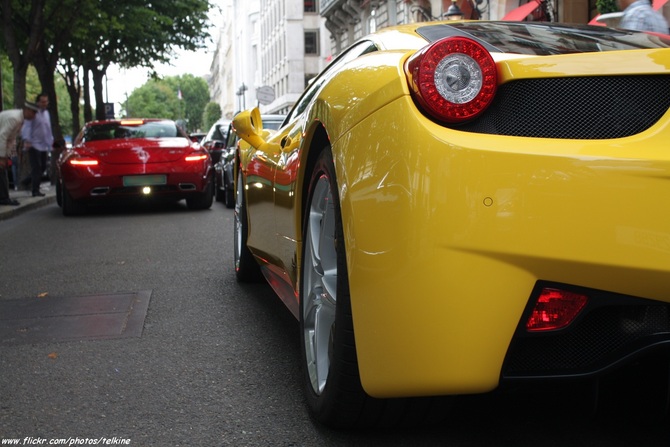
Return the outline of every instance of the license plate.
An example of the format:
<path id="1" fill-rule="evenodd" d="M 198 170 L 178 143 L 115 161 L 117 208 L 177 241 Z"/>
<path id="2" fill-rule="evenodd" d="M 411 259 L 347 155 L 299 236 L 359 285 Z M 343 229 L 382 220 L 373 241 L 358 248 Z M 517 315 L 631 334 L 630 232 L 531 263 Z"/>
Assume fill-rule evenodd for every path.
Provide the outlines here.
<path id="1" fill-rule="evenodd" d="M 166 184 L 166 175 L 140 175 L 136 176 L 123 176 L 123 186 L 141 186 L 162 185 Z"/>

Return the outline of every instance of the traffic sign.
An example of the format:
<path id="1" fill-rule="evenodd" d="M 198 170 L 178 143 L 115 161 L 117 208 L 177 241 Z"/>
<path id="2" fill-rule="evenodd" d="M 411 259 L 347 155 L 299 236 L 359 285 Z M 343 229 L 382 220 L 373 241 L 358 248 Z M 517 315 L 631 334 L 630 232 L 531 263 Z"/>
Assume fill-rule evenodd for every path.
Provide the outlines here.
<path id="1" fill-rule="evenodd" d="M 256 89 L 256 97 L 259 103 L 263 105 L 270 104 L 275 98 L 275 93 L 274 89 L 270 86 L 262 86 Z"/>

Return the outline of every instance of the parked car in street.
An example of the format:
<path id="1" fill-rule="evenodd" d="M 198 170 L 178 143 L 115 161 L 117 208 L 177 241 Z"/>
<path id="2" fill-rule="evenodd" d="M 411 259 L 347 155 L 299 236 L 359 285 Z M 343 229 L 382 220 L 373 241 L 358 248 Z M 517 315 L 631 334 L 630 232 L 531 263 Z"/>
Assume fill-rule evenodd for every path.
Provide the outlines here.
<path id="1" fill-rule="evenodd" d="M 299 322 L 306 401 L 315 419 L 333 427 L 395 426 L 433 416 L 432 399 L 421 397 L 485 393 L 504 385 L 556 380 L 598 380 L 616 369 L 646 357 L 656 357 L 666 369 L 670 358 L 670 150 L 670 36 L 593 26 L 535 22 L 444 21 L 389 27 L 359 40 L 334 59 L 306 89 L 278 131 L 267 136 L 259 109 L 246 110 L 234 118 L 234 131 L 245 141 L 235 153 L 236 184 L 234 263 L 239 282 L 264 277 Z M 668 393 L 667 382 L 658 393 Z"/>
<path id="2" fill-rule="evenodd" d="M 225 145 L 226 149 L 222 150 L 222 155 L 218 162 L 214 164 L 215 172 L 215 197 L 217 201 L 223 202 L 227 208 L 234 208 L 235 201 L 234 194 L 235 189 L 234 184 L 234 163 L 235 153 L 239 140 L 237 134 L 233 131 L 231 123 L 227 132 L 228 139 Z M 276 114 L 263 114 L 261 117 L 263 121 L 263 126 L 266 131 L 273 131 L 278 129 L 283 122 L 286 115 Z"/>
<path id="3" fill-rule="evenodd" d="M 146 200 L 167 200 L 176 201 L 185 199 L 189 209 L 208 209 L 213 202 L 214 178 L 209 154 L 190 138 L 174 121 L 162 119 L 124 119 L 116 120 L 95 121 L 87 123 L 76 138 L 72 147 L 63 151 L 58 161 L 57 199 L 64 215 L 81 214 L 89 205 L 100 205 L 111 201 Z"/>
<path id="4" fill-rule="evenodd" d="M 223 152 L 225 150 L 231 121 L 226 119 L 220 119 L 212 126 L 204 137 L 200 140 L 200 145 L 207 150 L 210 154 L 212 165 L 216 164 L 220 159 Z"/>
<path id="5" fill-rule="evenodd" d="M 190 133 L 189 136 L 190 137 L 192 141 L 199 143 L 203 140 L 202 139 L 207 135 L 205 133 L 199 132 L 192 132 L 194 133 Z"/>

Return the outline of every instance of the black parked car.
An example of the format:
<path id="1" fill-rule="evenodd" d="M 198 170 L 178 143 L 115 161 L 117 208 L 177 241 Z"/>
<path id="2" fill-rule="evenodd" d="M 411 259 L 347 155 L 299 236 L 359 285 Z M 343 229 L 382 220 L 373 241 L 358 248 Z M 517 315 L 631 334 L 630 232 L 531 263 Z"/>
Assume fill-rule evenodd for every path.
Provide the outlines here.
<path id="1" fill-rule="evenodd" d="M 200 145 L 209 152 L 213 164 L 216 164 L 220 159 L 222 153 L 226 147 L 226 143 L 228 139 L 231 121 L 226 119 L 221 119 L 212 126 L 208 132 L 200 141 Z"/>

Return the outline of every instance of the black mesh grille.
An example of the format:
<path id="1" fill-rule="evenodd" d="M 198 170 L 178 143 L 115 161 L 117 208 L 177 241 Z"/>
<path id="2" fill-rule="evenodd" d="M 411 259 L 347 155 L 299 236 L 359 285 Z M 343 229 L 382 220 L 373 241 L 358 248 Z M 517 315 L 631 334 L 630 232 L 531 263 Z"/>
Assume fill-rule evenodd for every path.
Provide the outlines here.
<path id="1" fill-rule="evenodd" d="M 572 375 L 591 373 L 608 366 L 625 357 L 646 347 L 670 341 L 670 308 L 665 305 L 626 305 L 601 307 L 593 310 L 569 330 L 540 336 L 520 337 L 515 340 L 509 350 L 503 375 L 507 377 Z"/>
<path id="2" fill-rule="evenodd" d="M 481 117 L 459 129 L 472 132 L 514 136 L 568 139 L 604 139 L 619 138 L 640 133 L 657 122 L 670 106 L 670 75 L 640 75 L 636 76 L 611 76 L 527 79 L 508 82 L 500 87 L 493 103 Z"/>

